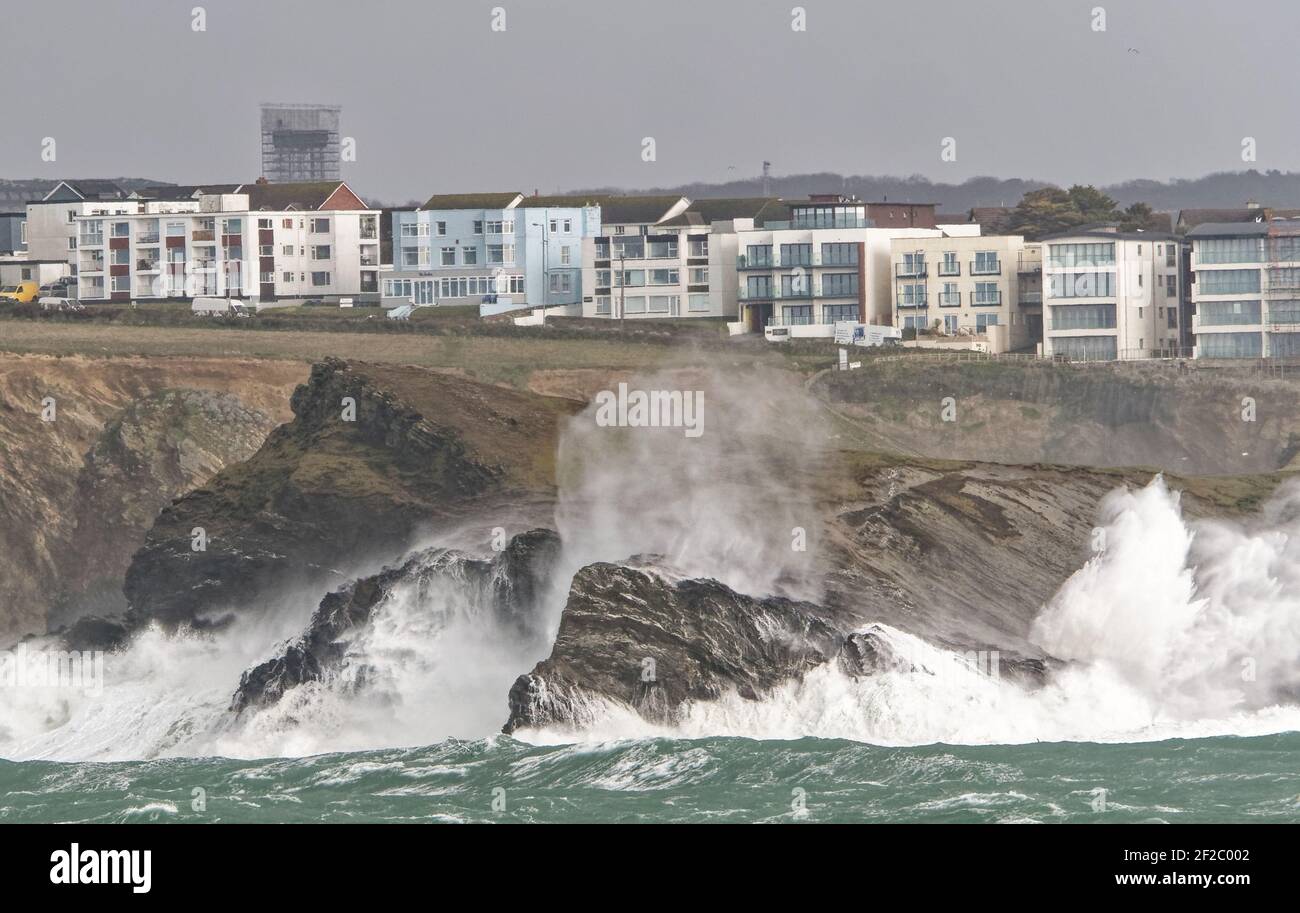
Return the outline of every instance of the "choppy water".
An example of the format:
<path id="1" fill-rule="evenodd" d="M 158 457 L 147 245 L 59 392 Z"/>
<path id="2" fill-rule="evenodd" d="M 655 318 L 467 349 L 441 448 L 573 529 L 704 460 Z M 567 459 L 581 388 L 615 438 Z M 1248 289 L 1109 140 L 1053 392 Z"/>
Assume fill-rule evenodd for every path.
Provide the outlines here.
<path id="1" fill-rule="evenodd" d="M 1228 737 L 1129 744 L 1072 743 L 888 748 L 835 740 L 757 741 L 735 738 L 688 740 L 655 739 L 603 744 L 536 746 L 506 738 L 445 742 L 428 747 L 266 760 L 186 759 L 102 763 L 0 762 L 0 822 L 880 822 L 1300 822 L 1300 733 L 1243 738 Z M 201 790 L 207 808 L 195 810 L 195 790 Z"/>

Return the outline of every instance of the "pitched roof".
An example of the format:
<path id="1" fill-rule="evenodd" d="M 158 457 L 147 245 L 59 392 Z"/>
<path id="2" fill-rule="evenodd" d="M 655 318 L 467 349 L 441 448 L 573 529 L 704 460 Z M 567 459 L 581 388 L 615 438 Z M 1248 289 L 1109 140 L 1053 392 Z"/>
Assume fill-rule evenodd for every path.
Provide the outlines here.
<path id="1" fill-rule="evenodd" d="M 787 209 L 779 198 L 758 197 L 754 198 L 718 198 L 693 200 L 685 211 L 661 223 L 667 226 L 707 226 L 716 221 L 753 218 L 756 226 L 761 226 L 766 215 L 778 220 L 788 219 Z M 602 209 L 602 221 L 606 219 Z"/>
<path id="2" fill-rule="evenodd" d="M 1292 209 L 1273 209 L 1266 207 L 1245 207 L 1226 209 L 1183 209 L 1178 214 L 1177 223 L 1185 229 L 1190 229 L 1205 223 L 1223 224 L 1255 222 L 1277 217 L 1286 218 L 1295 218 L 1300 216 L 1300 210 Z"/>
<path id="3" fill-rule="evenodd" d="M 1186 233 L 1186 238 L 1263 236 L 1268 234 L 1268 224 L 1261 222 L 1252 221 L 1246 222 L 1241 221 L 1223 222 L 1202 222 Z"/>
<path id="4" fill-rule="evenodd" d="M 241 185 L 233 182 L 223 184 L 185 185 L 151 185 L 140 188 L 134 191 L 134 195 L 146 200 L 174 200 L 191 199 L 200 194 L 226 194 L 235 193 Z"/>
<path id="5" fill-rule="evenodd" d="M 593 205 L 601 206 L 601 224 L 656 224 L 674 207 L 680 204 L 685 198 L 679 195 L 658 195 L 638 196 L 615 194 L 575 195 L 533 196 L 527 197 L 519 204 L 519 208 L 542 208 L 579 207 Z"/>
<path id="6" fill-rule="evenodd" d="M 320 181 L 316 182 L 252 183 L 239 185 L 233 192 L 249 195 L 249 211 L 263 210 L 274 211 L 290 210 L 316 210 L 321 208 L 341 189 L 364 206 L 364 202 L 354 195 L 344 181 Z"/>
<path id="7" fill-rule="evenodd" d="M 60 186 L 64 186 L 83 199 L 87 201 L 113 199 L 123 199 L 127 196 L 125 190 L 114 181 L 106 179 L 66 179 L 61 181 L 45 195 L 44 200 L 55 194 Z"/>
<path id="8" fill-rule="evenodd" d="M 517 192 L 492 192 L 449 194 L 435 194 L 419 207 L 420 210 L 501 210 L 512 208 L 522 195 Z"/>

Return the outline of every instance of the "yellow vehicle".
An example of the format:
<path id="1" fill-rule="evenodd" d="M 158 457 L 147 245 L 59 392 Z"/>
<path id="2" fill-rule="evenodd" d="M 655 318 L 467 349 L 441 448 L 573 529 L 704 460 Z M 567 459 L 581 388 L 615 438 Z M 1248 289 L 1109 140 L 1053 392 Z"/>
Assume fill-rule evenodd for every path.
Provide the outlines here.
<path id="1" fill-rule="evenodd" d="M 15 285 L 0 287 L 0 301 L 6 301 L 24 303 L 34 301 L 38 294 L 38 284 L 34 281 L 22 281 Z"/>

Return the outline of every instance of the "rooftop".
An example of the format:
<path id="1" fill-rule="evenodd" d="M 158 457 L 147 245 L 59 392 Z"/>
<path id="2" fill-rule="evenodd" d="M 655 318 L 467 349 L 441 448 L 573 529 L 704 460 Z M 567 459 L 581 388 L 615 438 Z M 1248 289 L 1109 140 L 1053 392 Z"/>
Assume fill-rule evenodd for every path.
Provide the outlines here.
<path id="1" fill-rule="evenodd" d="M 778 198 L 757 197 L 753 198 L 718 198 L 693 200 L 686 211 L 660 224 L 667 226 L 707 226 L 716 221 L 753 218 L 755 225 L 761 225 L 765 216 L 784 219 L 788 216 L 785 204 Z"/>
<path id="2" fill-rule="evenodd" d="M 518 191 L 509 192 L 493 192 L 446 194 L 435 194 L 419 207 L 420 210 L 503 210 L 513 207 L 522 196 Z"/>

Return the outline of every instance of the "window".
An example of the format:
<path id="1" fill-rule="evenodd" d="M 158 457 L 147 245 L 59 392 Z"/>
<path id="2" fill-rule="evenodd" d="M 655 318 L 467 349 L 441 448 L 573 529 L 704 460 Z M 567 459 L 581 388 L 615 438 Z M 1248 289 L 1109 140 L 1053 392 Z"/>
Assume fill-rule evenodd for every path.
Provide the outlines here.
<path id="1" fill-rule="evenodd" d="M 996 251 L 984 251 L 975 253 L 975 259 L 972 265 L 972 273 L 979 275 L 988 275 L 1000 273 L 1000 265 L 998 259 L 998 255 Z"/>
<path id="2" fill-rule="evenodd" d="M 615 239 L 613 246 L 613 258 L 638 259 L 644 259 L 646 254 L 644 240 L 638 237 Z"/>
<path id="3" fill-rule="evenodd" d="M 749 245 L 747 249 L 745 265 L 752 266 L 768 266 L 772 265 L 772 245 Z"/>
<path id="4" fill-rule="evenodd" d="M 259 256 L 268 257 L 273 255 L 273 245 L 261 245 L 259 248 Z"/>
<path id="5" fill-rule="evenodd" d="M 688 256 L 696 258 L 708 257 L 708 236 L 693 236 L 688 239 Z"/>
<path id="6" fill-rule="evenodd" d="M 811 305 L 802 305 L 798 306 L 784 306 L 782 320 L 785 325 L 810 325 L 812 322 L 812 313 L 813 309 Z"/>
<path id="7" fill-rule="evenodd" d="M 571 274 L 567 272 L 561 273 L 552 273 L 549 278 L 549 286 L 551 292 L 569 292 L 572 288 L 572 283 Z"/>
<path id="8" fill-rule="evenodd" d="M 611 286 L 611 270 L 607 269 L 599 269 L 595 271 L 595 284 L 597 288 L 607 288 Z"/>
<path id="9" fill-rule="evenodd" d="M 940 294 L 938 303 L 940 307 L 956 307 L 960 306 L 960 294 L 958 290 L 958 284 L 955 282 L 943 282 L 943 289 Z"/>
<path id="10" fill-rule="evenodd" d="M 857 304 L 829 304 L 823 306 L 823 322 L 830 323 L 842 321 L 850 321 L 857 322 L 859 312 Z"/>
<path id="11" fill-rule="evenodd" d="M 1178 325 L 1177 310 L 1171 307 L 1167 309 L 1167 328 L 1172 329 L 1176 329 Z"/>
<path id="12" fill-rule="evenodd" d="M 649 271 L 649 285 L 674 285 L 679 284 L 679 269 L 655 269 Z"/>
<path id="13" fill-rule="evenodd" d="M 523 294 L 525 291 L 525 278 L 521 275 L 514 275 L 509 277 L 509 293 L 514 294 Z"/>
<path id="14" fill-rule="evenodd" d="M 273 220 L 269 218 L 258 218 L 258 229 L 273 229 Z"/>
<path id="15" fill-rule="evenodd" d="M 474 220 L 472 230 L 474 235 L 482 235 L 483 233 L 484 224 L 483 220 Z"/>
<path id="16" fill-rule="evenodd" d="M 331 258 L 331 245 L 315 245 L 311 248 L 313 260 L 327 260 Z"/>
<path id="17" fill-rule="evenodd" d="M 953 276 L 960 275 L 960 264 L 957 252 L 953 251 L 947 251 L 942 253 L 942 259 L 939 266 L 939 276 Z"/>
<path id="18" fill-rule="evenodd" d="M 702 312 L 710 310 L 710 296 L 706 293 L 693 293 L 688 296 L 688 312 Z"/>
<path id="19" fill-rule="evenodd" d="M 290 257 L 294 256 L 295 249 L 294 245 L 282 245 L 282 256 L 286 257 Z"/>
<path id="20" fill-rule="evenodd" d="M 781 265 L 785 267 L 800 266 L 812 266 L 812 244 L 781 244 L 780 249 Z"/>
<path id="21" fill-rule="evenodd" d="M 823 297 L 857 295 L 859 288 L 857 273 L 829 273 L 823 275 L 821 280 Z"/>
<path id="22" fill-rule="evenodd" d="M 561 265 L 569 265 L 571 262 L 571 247 L 568 245 L 563 245 L 560 250 L 560 261 Z"/>
<path id="23" fill-rule="evenodd" d="M 626 296 L 623 300 L 625 314 L 638 314 L 645 313 L 646 304 L 646 300 L 644 296 Z"/>
<path id="24" fill-rule="evenodd" d="M 282 281 L 285 283 L 293 283 L 293 272 L 284 272 L 282 275 Z"/>
<path id="25" fill-rule="evenodd" d="M 327 218 L 313 218 L 311 221 L 311 232 L 315 234 L 323 234 L 330 232 L 330 220 Z"/>
<path id="26" fill-rule="evenodd" d="M 1196 275 L 1197 289 L 1201 294 L 1227 294 L 1256 293 L 1260 291 L 1260 271 L 1256 269 L 1243 269 L 1241 270 L 1222 270 L 1198 271 Z"/>
<path id="27" fill-rule="evenodd" d="M 549 219 L 549 232 L 553 234 L 558 232 L 558 219 Z"/>
<path id="28" fill-rule="evenodd" d="M 282 221 L 281 226 L 283 229 L 290 230 L 294 228 L 294 220 L 291 218 L 283 218 Z"/>
<path id="29" fill-rule="evenodd" d="M 1198 303 L 1198 312 L 1201 326 L 1248 325 L 1261 323 L 1261 302 L 1257 300 L 1239 301 L 1207 301 Z"/>
<path id="30" fill-rule="evenodd" d="M 125 222 L 114 222 L 111 226 L 111 237 L 129 237 L 129 223 Z"/>
<path id="31" fill-rule="evenodd" d="M 690 285 L 707 285 L 709 281 L 709 267 L 691 267 L 688 272 Z"/>
<path id="32" fill-rule="evenodd" d="M 1115 246 L 1113 242 L 1103 242 L 1099 243 L 1048 244 L 1048 266 L 1056 268 L 1070 268 L 1078 266 L 1092 266 L 1115 265 Z"/>
<path id="33" fill-rule="evenodd" d="M 1049 297 L 1054 298 L 1103 297 L 1114 297 L 1114 272 L 1089 272 L 1087 273 L 1070 273 L 1054 274 L 1050 276 Z"/>
<path id="34" fill-rule="evenodd" d="M 1001 304 L 1001 295 L 997 282 L 976 282 L 974 294 L 971 302 L 973 306 L 989 306 Z"/>
<path id="35" fill-rule="evenodd" d="M 461 249 L 462 263 L 465 265 L 477 265 L 477 247 L 464 247 Z"/>
<path id="36" fill-rule="evenodd" d="M 994 326 L 998 325 L 998 315 L 993 313 L 980 313 L 976 315 L 976 328 L 977 332 L 982 333 L 986 332 L 988 326 Z"/>
<path id="37" fill-rule="evenodd" d="M 1115 335 L 1097 336 L 1060 337 L 1052 341 L 1053 353 L 1075 360 L 1115 360 L 1117 356 L 1117 341 Z"/>
<path id="38" fill-rule="evenodd" d="M 242 233 L 242 220 L 239 218 L 229 218 L 224 221 L 223 233 L 228 234 L 238 234 Z"/>
<path id="39" fill-rule="evenodd" d="M 857 266 L 859 261 L 858 252 L 858 245 L 854 243 L 834 242 L 836 243 L 822 243 L 822 266 Z"/>
<path id="40" fill-rule="evenodd" d="M 1165 292 L 1167 297 L 1177 297 L 1177 277 L 1174 275 L 1169 275 L 1165 277 Z"/>
<path id="41" fill-rule="evenodd" d="M 440 249 L 440 266 L 454 266 L 456 263 L 456 247 L 444 247 Z"/>
<path id="42" fill-rule="evenodd" d="M 1171 268 L 1176 267 L 1177 263 L 1177 249 L 1175 245 L 1171 243 L 1166 245 L 1166 267 Z"/>
<path id="43" fill-rule="evenodd" d="M 110 263 L 116 265 L 129 265 L 130 261 L 130 253 L 128 249 L 123 248 L 110 250 Z"/>
<path id="44" fill-rule="evenodd" d="M 1260 333 L 1209 333 L 1197 335 L 1198 356 L 1209 358 L 1262 358 L 1262 339 Z"/>
<path id="45" fill-rule="evenodd" d="M 514 245 L 487 245 L 487 264 L 514 264 Z"/>
<path id="46" fill-rule="evenodd" d="M 679 304 L 679 296 L 673 295 L 653 295 L 648 297 L 647 307 L 649 313 L 660 314 L 676 314 Z"/>
<path id="47" fill-rule="evenodd" d="M 111 276 L 111 288 L 113 293 L 130 293 L 130 279 L 129 275 Z"/>
<path id="48" fill-rule="evenodd" d="M 1080 305 L 1054 306 L 1050 307 L 1051 330 L 1111 329 L 1116 327 L 1116 306 L 1112 304 L 1102 305 Z"/>
<path id="49" fill-rule="evenodd" d="M 327 286 L 331 284 L 331 272 L 320 271 L 318 272 L 312 272 L 312 285 L 315 287 Z"/>
<path id="50" fill-rule="evenodd" d="M 597 238 L 594 243 L 595 259 L 610 259 L 610 246 L 608 238 Z"/>
<path id="51" fill-rule="evenodd" d="M 447 232 L 447 225 L 446 221 L 436 221 L 436 235 L 440 237 L 446 236 Z"/>
<path id="52" fill-rule="evenodd" d="M 408 248 L 402 250 L 402 266 L 408 268 L 413 268 L 418 266 L 419 250 Z"/>
<path id="53" fill-rule="evenodd" d="M 595 313 L 598 315 L 609 315 L 611 312 L 611 296 L 597 296 L 595 299 Z"/>
<path id="54" fill-rule="evenodd" d="M 562 222 L 562 231 L 565 233 L 571 233 L 572 229 L 572 224 L 571 219 L 563 219 Z"/>
<path id="55" fill-rule="evenodd" d="M 614 275 L 616 286 L 632 286 L 637 287 L 646 285 L 645 270 L 627 270 L 625 271 L 616 271 Z"/>

